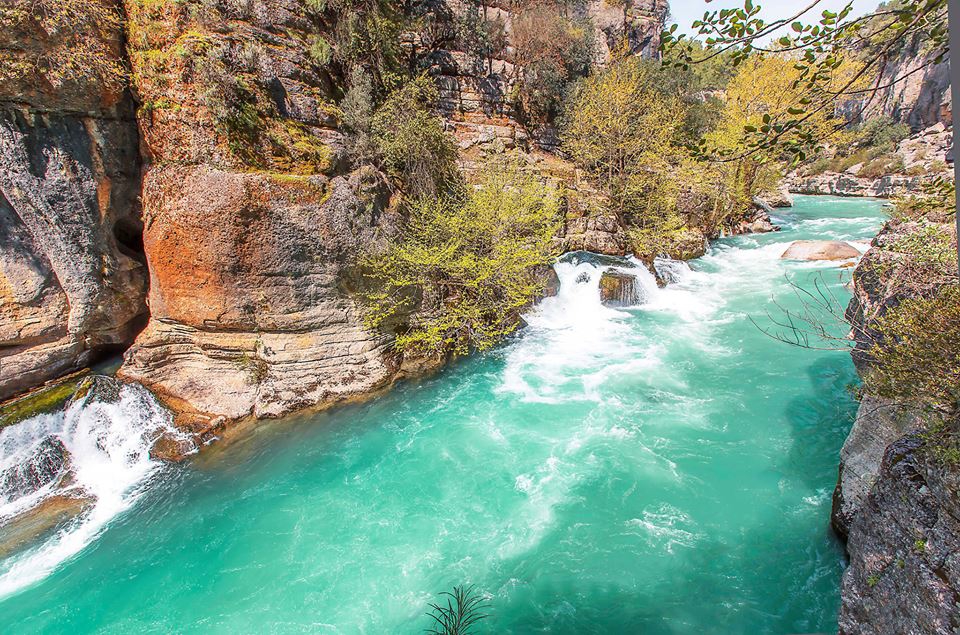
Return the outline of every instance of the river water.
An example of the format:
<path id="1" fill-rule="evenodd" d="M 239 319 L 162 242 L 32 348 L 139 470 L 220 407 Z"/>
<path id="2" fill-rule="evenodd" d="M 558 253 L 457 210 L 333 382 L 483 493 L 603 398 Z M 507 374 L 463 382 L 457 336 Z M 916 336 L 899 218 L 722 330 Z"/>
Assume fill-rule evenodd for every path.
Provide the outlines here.
<path id="1" fill-rule="evenodd" d="M 458 362 L 434 377 L 404 384 L 375 401 L 260 426 L 242 439 L 177 466 L 156 466 L 135 451 L 138 469 L 112 504 L 115 516 L 76 523 L 0 564 L 0 631 L 14 633 L 418 633 L 428 626 L 427 604 L 455 584 L 473 583 L 488 596 L 490 615 L 478 633 L 809 633 L 835 630 L 843 556 L 827 525 L 839 451 L 857 406 L 847 389 L 857 379 L 846 352 L 797 349 L 768 339 L 750 319 L 766 325 L 765 312 L 799 305 L 790 282 L 809 289 L 819 280 L 846 302 L 849 273 L 833 264 L 784 262 L 778 257 L 792 240 L 803 238 L 866 239 L 875 233 L 884 218 L 878 200 L 798 197 L 796 207 L 778 212 L 782 233 L 722 239 L 690 266 L 666 263 L 675 282 L 660 291 L 642 274 L 639 281 L 643 305 L 617 310 L 600 305 L 597 284 L 600 268 L 588 262 L 560 262 L 561 292 L 528 315 L 529 327 L 500 349 Z"/>

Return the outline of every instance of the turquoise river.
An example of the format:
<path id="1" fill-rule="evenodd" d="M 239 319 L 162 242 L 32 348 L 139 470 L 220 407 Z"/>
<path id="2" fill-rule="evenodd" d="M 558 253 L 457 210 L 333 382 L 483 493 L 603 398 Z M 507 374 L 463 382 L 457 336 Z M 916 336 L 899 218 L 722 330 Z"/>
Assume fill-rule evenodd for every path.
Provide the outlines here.
<path id="1" fill-rule="evenodd" d="M 845 304 L 850 270 L 833 263 L 786 262 L 779 257 L 791 241 L 803 238 L 870 239 L 883 221 L 881 201 L 799 196 L 795 207 L 775 213 L 782 232 L 722 239 L 691 265 L 662 263 L 673 283 L 658 290 L 649 273 L 638 273 L 639 306 L 615 310 L 599 304 L 599 267 L 590 261 L 558 263 L 562 291 L 528 314 L 529 326 L 498 350 L 459 361 L 433 377 L 401 384 L 383 397 L 317 414 L 262 424 L 243 436 L 179 465 L 161 465 L 142 456 L 121 474 L 91 463 L 111 503 L 0 563 L 0 633 L 421 633 L 428 627 L 427 604 L 455 584 L 473 583 L 488 597 L 490 615 L 477 632 L 504 633 L 782 634 L 835 632 L 844 552 L 828 527 L 839 450 L 856 410 L 849 388 L 857 379 L 848 353 L 797 348 L 774 341 L 759 330 L 781 306 L 799 308 L 792 283 L 809 289 L 818 279 Z M 141 403 L 114 414 L 128 422 L 146 407 Z"/>

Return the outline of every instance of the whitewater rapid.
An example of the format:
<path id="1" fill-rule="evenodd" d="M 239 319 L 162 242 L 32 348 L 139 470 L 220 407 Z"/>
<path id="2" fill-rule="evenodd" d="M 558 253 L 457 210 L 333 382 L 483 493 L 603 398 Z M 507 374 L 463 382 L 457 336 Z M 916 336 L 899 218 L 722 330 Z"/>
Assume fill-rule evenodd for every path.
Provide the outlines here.
<path id="1" fill-rule="evenodd" d="M 53 495 L 77 498 L 86 501 L 86 508 L 36 545 L 0 562 L 0 598 L 41 579 L 93 541 L 116 516 L 131 506 L 148 486 L 150 481 L 162 468 L 163 463 L 150 457 L 151 448 L 162 435 L 169 435 L 186 443 L 192 443 L 188 437 L 174 428 L 171 416 L 143 386 L 128 384 L 120 387 L 115 401 L 100 401 L 93 389 L 60 412 L 39 415 L 0 430 L 0 525 L 40 505 Z M 31 483 L 41 485 L 32 489 Z"/>
<path id="2" fill-rule="evenodd" d="M 843 551 L 828 535 L 830 492 L 835 482 L 837 454 L 856 408 L 846 387 L 857 378 L 844 352 L 805 351 L 776 344 L 749 320 L 794 297 L 785 277 L 801 285 L 817 274 L 845 298 L 837 264 L 781 261 L 779 256 L 794 239 L 869 239 L 882 221 L 878 203 L 799 197 L 797 209 L 783 212 L 783 233 L 722 239 L 691 264 L 664 260 L 654 263 L 663 288 L 638 263 L 583 254 L 556 263 L 562 289 L 526 315 L 528 326 L 497 349 L 458 361 L 435 375 L 403 383 L 379 399 L 263 426 L 226 452 L 175 470 L 159 467 L 130 487 L 122 523 L 109 519 L 84 548 L 57 564 L 44 580 L 0 601 L 4 625 L 12 632 L 124 632 L 138 628 L 173 633 L 192 623 L 217 632 L 423 632 L 426 606 L 455 584 L 472 583 L 489 596 L 492 608 L 487 632 L 781 633 L 834 631 Z M 635 305 L 608 308 L 600 302 L 599 277 L 608 268 L 636 277 Z"/>

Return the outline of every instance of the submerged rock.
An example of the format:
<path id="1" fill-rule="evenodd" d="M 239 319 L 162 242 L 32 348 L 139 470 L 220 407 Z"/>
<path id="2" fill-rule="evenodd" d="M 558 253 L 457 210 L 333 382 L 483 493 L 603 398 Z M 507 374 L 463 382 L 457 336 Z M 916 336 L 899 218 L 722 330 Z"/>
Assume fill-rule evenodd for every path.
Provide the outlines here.
<path id="1" fill-rule="evenodd" d="M 0 471 L 0 499 L 11 500 L 29 495 L 50 484 L 61 480 L 69 470 L 69 455 L 61 440 L 51 435 L 38 444 L 31 456 L 27 459 Z"/>
<path id="2" fill-rule="evenodd" d="M 842 260 L 859 257 L 862 253 L 848 242 L 838 241 L 799 240 L 792 243 L 781 256 L 782 259 L 799 260 L 827 260 L 831 261 Z"/>
<path id="3" fill-rule="evenodd" d="M 605 305 L 622 307 L 636 305 L 639 301 L 640 297 L 638 281 L 633 275 L 617 271 L 604 271 L 600 278 L 599 285 L 601 300 Z"/>

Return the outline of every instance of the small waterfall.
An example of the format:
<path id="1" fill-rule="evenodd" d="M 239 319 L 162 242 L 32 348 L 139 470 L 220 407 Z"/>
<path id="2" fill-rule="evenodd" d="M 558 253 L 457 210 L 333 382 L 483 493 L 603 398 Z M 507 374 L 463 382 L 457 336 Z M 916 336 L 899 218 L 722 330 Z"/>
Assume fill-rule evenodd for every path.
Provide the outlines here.
<path id="1" fill-rule="evenodd" d="M 647 302 L 657 293 L 658 289 L 655 276 L 639 261 L 633 258 L 622 258 L 579 251 L 565 254 L 554 267 L 560 281 L 560 290 L 558 297 L 567 298 L 571 302 L 563 302 L 568 310 L 574 310 L 585 302 L 616 307 L 625 307 L 641 305 Z"/>
<path id="2" fill-rule="evenodd" d="M 659 277 L 667 284 L 674 284 L 682 282 L 692 270 L 686 262 L 663 257 L 658 257 L 654 259 L 654 267 Z"/>
<path id="3" fill-rule="evenodd" d="M 92 503 L 80 516 L 70 521 L 53 536 L 37 545 L 0 563 L 0 596 L 4 596 L 45 576 L 64 560 L 79 551 L 98 535 L 109 521 L 126 508 L 142 493 L 144 484 L 163 464 L 149 455 L 154 444 L 160 437 L 172 437 L 178 442 L 193 446 L 191 438 L 173 427 L 172 417 L 143 386 L 122 384 L 110 378 L 96 377 L 85 395 L 73 401 L 61 412 L 39 415 L 0 431 L 0 524 L 39 505 L 53 494 L 89 499 Z"/>

